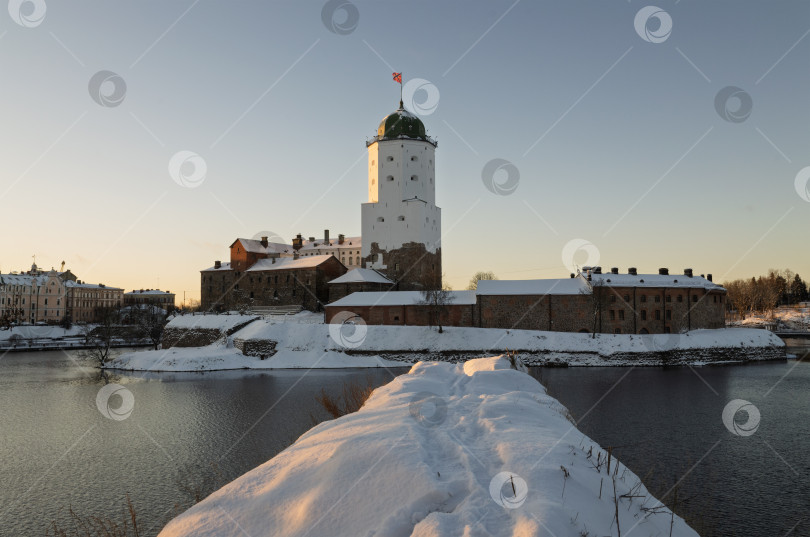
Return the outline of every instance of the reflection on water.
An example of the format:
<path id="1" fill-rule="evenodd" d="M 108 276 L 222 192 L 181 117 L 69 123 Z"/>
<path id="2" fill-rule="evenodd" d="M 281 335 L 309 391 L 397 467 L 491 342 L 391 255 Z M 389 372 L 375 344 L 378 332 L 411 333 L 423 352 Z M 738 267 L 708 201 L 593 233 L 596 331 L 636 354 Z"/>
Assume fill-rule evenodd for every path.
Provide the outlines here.
<path id="1" fill-rule="evenodd" d="M 345 381 L 380 386 L 404 370 L 359 369 L 339 370 L 234 371 L 202 373 L 116 374 L 107 379 L 72 355 L 62 352 L 6 354 L 0 362 L 0 470 L 5 485 L 0 489 L 0 535 L 43 535 L 51 519 L 66 520 L 69 505 L 80 514 L 119 515 L 128 493 L 138 512 L 144 535 L 156 535 L 165 522 L 192 503 L 194 496 L 204 495 L 273 457 L 311 427 L 314 416 L 327 419 L 313 398 L 323 389 L 338 396 Z M 134 395 L 133 414 L 120 421 L 104 417 L 95 405 L 98 391 L 107 381 L 122 385 Z M 113 407 L 121 403 L 109 400 Z"/>
<path id="2" fill-rule="evenodd" d="M 615 446 L 614 453 L 637 474 L 642 477 L 653 492 L 671 501 L 675 493 L 671 488 L 678 483 L 679 513 L 686 514 L 702 536 L 767 536 L 784 535 L 797 524 L 791 535 L 810 535 L 810 518 L 805 514 L 810 501 L 810 453 L 807 443 L 810 438 L 810 361 L 791 361 L 693 368 L 533 368 L 532 374 L 547 386 L 549 393 L 568 407 L 581 430 L 604 447 Z M 734 398 L 749 401 L 759 409 L 761 416 L 758 429 L 751 437 L 736 436 L 726 429 L 721 418 L 725 406 Z M 737 418 L 745 422 L 746 415 Z"/>

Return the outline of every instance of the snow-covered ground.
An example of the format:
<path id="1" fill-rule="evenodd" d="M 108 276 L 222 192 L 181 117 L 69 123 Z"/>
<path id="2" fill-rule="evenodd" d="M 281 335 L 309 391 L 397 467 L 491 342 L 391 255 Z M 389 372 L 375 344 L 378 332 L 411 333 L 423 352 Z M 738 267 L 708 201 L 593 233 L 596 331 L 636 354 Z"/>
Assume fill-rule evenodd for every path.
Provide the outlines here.
<path id="1" fill-rule="evenodd" d="M 406 365 L 401 362 L 386 360 L 376 356 L 354 356 L 335 351 L 308 352 L 304 351 L 283 351 L 265 360 L 250 356 L 246 356 L 237 348 L 225 343 L 216 343 L 205 347 L 176 347 L 163 350 L 137 351 L 123 354 L 113 359 L 107 367 L 113 369 L 144 371 L 167 371 L 178 372 L 247 369 L 285 369 L 387 367 L 402 367 Z"/>
<path id="2" fill-rule="evenodd" d="M 237 313 L 227 314 L 229 315 L 222 314 L 218 315 L 212 314 L 191 314 L 174 316 L 166 326 L 167 329 L 171 328 L 184 329 L 217 329 L 224 332 L 229 330 L 253 319 L 260 318 L 256 315 L 241 315 Z"/>
<path id="3" fill-rule="evenodd" d="M 630 335 L 599 334 L 593 339 L 589 334 L 459 327 L 446 327 L 441 335 L 435 328 L 414 326 L 345 326 L 319 324 L 307 315 L 284 322 L 264 319 L 254 321 L 227 338 L 207 347 L 174 348 L 158 351 L 143 351 L 124 354 L 113 361 L 108 367 L 129 370 L 177 371 L 330 367 L 387 367 L 408 365 L 429 355 L 456 354 L 458 359 L 468 356 L 497 355 L 509 350 L 541 355 L 546 362 L 588 366 L 601 365 L 658 365 L 658 358 L 649 358 L 650 354 L 662 351 L 701 351 L 719 349 L 780 349 L 785 345 L 777 336 L 765 330 L 734 328 L 714 330 L 697 330 L 684 334 Z M 274 355 L 264 360 L 254 356 L 245 356 L 233 343 L 275 341 Z M 233 316 L 211 316 L 196 317 L 208 318 L 206 328 L 223 328 L 215 322 L 220 317 L 234 326 Z M 697 355 L 692 363 L 701 364 L 704 360 Z M 638 362 L 636 357 L 645 357 L 645 361 Z M 189 328 L 196 326 L 188 321 Z"/>
<path id="4" fill-rule="evenodd" d="M 0 330 L 0 341 L 7 340 L 15 335 L 28 339 L 56 338 L 73 337 L 82 335 L 85 326 L 73 325 L 70 329 L 66 329 L 59 326 L 45 325 L 25 325 L 23 326 L 16 326 L 7 330 Z"/>
<path id="5" fill-rule="evenodd" d="M 637 476 L 612 457 L 608 470 L 607 453 L 567 420 L 567 411 L 529 375 L 512 369 L 504 358 L 487 358 L 459 364 L 421 362 L 374 393 L 360 411 L 315 427 L 277 456 L 224 487 L 169 523 L 159 537 L 245 535 L 358 537 L 531 536 L 581 537 L 610 535 L 694 537 L 698 534 L 651 496 Z"/>
<path id="6" fill-rule="evenodd" d="M 737 321 L 731 321 L 727 323 L 730 326 L 753 327 L 760 327 L 771 326 L 775 323 L 779 324 L 781 329 L 792 330 L 810 330 L 810 308 L 806 308 L 780 307 L 775 310 L 772 318 L 765 314 L 756 314 L 748 315 L 745 319 Z"/>

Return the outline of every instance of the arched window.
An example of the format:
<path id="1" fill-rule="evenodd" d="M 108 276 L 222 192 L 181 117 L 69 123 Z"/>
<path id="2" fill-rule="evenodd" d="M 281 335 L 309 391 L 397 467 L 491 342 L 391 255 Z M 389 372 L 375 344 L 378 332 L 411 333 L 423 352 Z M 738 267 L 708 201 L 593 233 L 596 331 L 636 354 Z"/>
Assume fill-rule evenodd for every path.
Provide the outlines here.
<path id="1" fill-rule="evenodd" d="M 649 334 L 649 332 L 646 328 L 643 328 L 638 332 L 643 335 Z"/>
<path id="2" fill-rule="evenodd" d="M 354 264 L 359 265 L 360 265 L 360 257 L 358 257 L 360 256 L 356 257 L 356 263 Z"/>

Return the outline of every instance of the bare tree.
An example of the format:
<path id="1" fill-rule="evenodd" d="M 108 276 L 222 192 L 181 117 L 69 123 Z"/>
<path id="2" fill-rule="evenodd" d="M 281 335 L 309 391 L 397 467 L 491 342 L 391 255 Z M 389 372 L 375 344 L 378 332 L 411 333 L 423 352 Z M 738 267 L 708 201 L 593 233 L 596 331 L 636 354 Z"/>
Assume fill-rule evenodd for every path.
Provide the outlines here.
<path id="1" fill-rule="evenodd" d="M 587 295 L 589 299 L 589 308 L 592 318 L 592 338 L 595 338 L 596 333 L 602 331 L 602 325 L 603 313 L 608 306 L 609 296 L 611 291 L 608 285 L 600 278 L 595 281 L 589 281 L 589 287 L 580 291 L 580 293 Z"/>
<path id="2" fill-rule="evenodd" d="M 448 287 L 442 283 L 443 279 L 440 275 L 429 270 L 424 275 L 422 284 L 424 289 L 421 292 L 422 298 L 419 304 L 427 307 L 429 326 L 437 326 L 439 333 L 443 333 L 442 318 L 446 316 L 447 312 L 446 306 L 451 302 L 451 298 Z"/>
<path id="3" fill-rule="evenodd" d="M 167 315 L 165 311 L 155 306 L 146 304 L 141 308 L 134 309 L 130 319 L 137 328 L 140 337 L 149 339 L 156 351 L 159 347 L 166 322 Z"/>
<path id="4" fill-rule="evenodd" d="M 496 280 L 498 279 L 495 274 L 491 271 L 477 271 L 471 279 L 468 285 L 467 290 L 477 290 L 478 282 L 482 280 Z"/>
<path id="5" fill-rule="evenodd" d="M 112 348 L 114 340 L 119 330 L 119 325 L 120 313 L 118 308 L 112 307 L 101 307 L 96 312 L 97 325 L 85 325 L 82 331 L 85 338 L 85 342 L 88 347 L 80 352 L 80 356 L 96 363 L 98 367 L 102 367 L 110 360 L 110 352 Z"/>

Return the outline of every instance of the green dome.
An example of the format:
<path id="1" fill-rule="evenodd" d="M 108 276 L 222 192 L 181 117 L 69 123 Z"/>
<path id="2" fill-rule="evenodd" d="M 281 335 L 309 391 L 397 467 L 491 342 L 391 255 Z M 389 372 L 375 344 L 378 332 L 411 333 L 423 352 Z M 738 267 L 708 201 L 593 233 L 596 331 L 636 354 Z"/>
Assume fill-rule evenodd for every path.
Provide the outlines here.
<path id="1" fill-rule="evenodd" d="M 379 125 L 374 141 L 378 141 L 404 138 L 421 140 L 434 144 L 436 143 L 426 134 L 425 126 L 419 118 L 404 109 L 400 101 L 400 108 L 393 113 L 385 117 Z"/>

